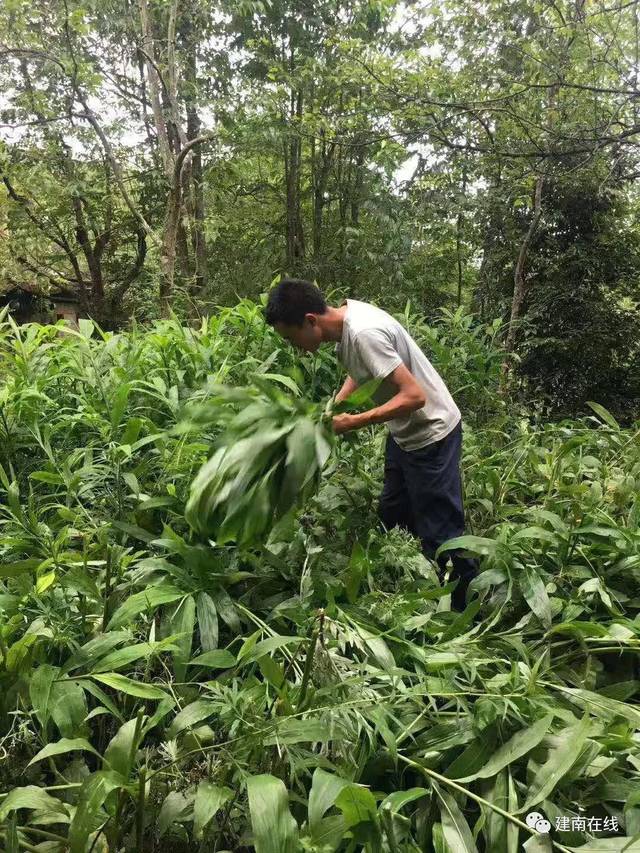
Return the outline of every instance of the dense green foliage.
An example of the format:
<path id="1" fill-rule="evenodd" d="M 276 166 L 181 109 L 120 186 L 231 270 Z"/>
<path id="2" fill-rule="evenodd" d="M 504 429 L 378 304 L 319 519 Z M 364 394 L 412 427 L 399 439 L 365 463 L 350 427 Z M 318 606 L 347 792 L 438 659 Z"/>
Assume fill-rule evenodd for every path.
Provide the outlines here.
<path id="1" fill-rule="evenodd" d="M 75 291 L 84 313 L 108 330 L 175 312 L 181 318 L 257 296 L 276 274 L 295 274 L 401 311 L 407 299 L 433 321 L 440 309 L 466 305 L 488 322 L 499 316 L 509 349 L 520 354 L 519 374 L 526 391 L 558 416 L 588 415 L 588 400 L 598 399 L 626 424 L 640 412 L 640 283 L 638 66 L 640 35 L 638 3 L 572 0 L 506 3 L 502 0 L 340 0 L 336 2 L 168 0 L 64 0 L 7 0 L 0 9 L 0 294 L 18 283 Z"/>
<path id="2" fill-rule="evenodd" d="M 497 393 L 500 370 L 499 324 L 479 325 L 460 309 L 429 325 L 411 312 L 404 318 L 464 409 L 464 469 L 469 533 L 460 544 L 481 555 L 480 602 L 461 614 L 450 611 L 448 591 L 409 535 L 376 526 L 375 502 L 381 476 L 382 428 L 337 441 L 318 490 L 297 515 L 285 515 L 259 545 L 216 545 L 192 533 L 183 516 L 192 483 L 235 411 L 234 403 L 215 396 L 220 386 L 295 391 L 320 402 L 334 394 L 340 380 L 330 350 L 297 358 L 262 321 L 258 304 L 246 300 L 189 328 L 172 319 L 124 333 L 104 333 L 87 321 L 76 334 L 58 327 L 0 325 L 0 750 L 0 832 L 7 851 L 205 850 L 308 851 L 414 851 L 511 853 L 552 849 L 523 822 L 528 810 L 542 811 L 552 823 L 554 849 L 619 850 L 640 831 L 640 713 L 637 659 L 640 639 L 640 423 L 624 429 L 595 401 L 592 415 L 548 424 Z M 617 818 L 620 831 L 556 831 L 555 817 Z M 197 431 L 176 428 L 203 406 L 208 410 L 206 427 Z"/>

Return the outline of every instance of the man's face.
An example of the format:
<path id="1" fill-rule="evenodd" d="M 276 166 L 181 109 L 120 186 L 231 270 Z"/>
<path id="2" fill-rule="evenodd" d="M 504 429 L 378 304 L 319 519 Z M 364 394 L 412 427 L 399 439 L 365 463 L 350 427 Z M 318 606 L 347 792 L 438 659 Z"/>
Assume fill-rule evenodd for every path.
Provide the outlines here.
<path id="1" fill-rule="evenodd" d="M 303 322 L 302 326 L 289 325 L 281 323 L 274 324 L 276 331 L 285 339 L 297 348 L 309 352 L 315 352 L 322 342 L 322 333 L 317 321 L 316 315 L 312 314 L 307 314 Z"/>

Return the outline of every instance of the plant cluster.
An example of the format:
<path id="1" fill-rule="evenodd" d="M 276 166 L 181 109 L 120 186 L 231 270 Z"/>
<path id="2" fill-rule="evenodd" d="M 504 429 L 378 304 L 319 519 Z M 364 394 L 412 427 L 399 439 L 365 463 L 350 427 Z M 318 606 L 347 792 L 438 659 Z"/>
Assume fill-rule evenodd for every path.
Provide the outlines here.
<path id="1" fill-rule="evenodd" d="M 116 335 L 83 320 L 78 331 L 0 323 L 0 833 L 7 851 L 248 851 L 508 853 L 554 850 L 635 851 L 640 830 L 640 722 L 638 658 L 640 639 L 640 424 L 624 429 L 596 402 L 592 416 L 549 422 L 497 394 L 501 359 L 494 328 L 450 312 L 431 328 L 410 312 L 406 322 L 439 367 L 455 398 L 465 401 L 464 473 L 469 534 L 445 547 L 465 547 L 481 557 L 477 603 L 460 614 L 449 609 L 450 582 L 442 581 L 408 533 L 380 529 L 374 509 L 381 482 L 384 432 L 372 429 L 336 442 L 319 480 L 313 455 L 288 460 L 295 430 L 317 430 L 324 404 L 340 384 L 331 352 L 298 357 L 262 322 L 260 306 L 246 300 L 188 328 L 171 319 Z M 267 492 L 273 516 L 246 514 L 243 500 L 270 470 L 279 488 Z M 269 460 L 244 444 L 253 415 L 271 437 L 286 425 Z M 198 473 L 218 447 L 225 449 L 225 464 L 211 473 L 213 490 Z M 542 812 L 553 827 L 542 837 L 525 822 L 531 811 Z M 218 488 L 233 483 L 246 464 L 245 491 Z M 284 512 L 302 490 L 302 507 Z"/>

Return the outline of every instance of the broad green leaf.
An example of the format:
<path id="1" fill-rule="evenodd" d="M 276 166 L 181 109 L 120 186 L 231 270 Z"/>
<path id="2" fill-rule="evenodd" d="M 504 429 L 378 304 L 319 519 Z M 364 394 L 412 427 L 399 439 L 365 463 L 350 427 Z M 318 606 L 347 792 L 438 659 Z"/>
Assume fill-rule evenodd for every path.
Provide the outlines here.
<path id="1" fill-rule="evenodd" d="M 308 806 L 309 826 L 312 837 L 317 842 L 317 834 L 320 828 L 321 821 L 328 809 L 335 805 L 335 801 L 343 789 L 351 783 L 318 767 L 313 774 Z"/>
<path id="2" fill-rule="evenodd" d="M 152 614 L 158 606 L 175 601 L 184 595 L 183 591 L 166 582 L 131 595 L 114 613 L 108 625 L 109 630 L 120 627 L 131 622 L 141 613 Z"/>
<path id="3" fill-rule="evenodd" d="M 25 809 L 49 811 L 66 813 L 64 804 L 59 800 L 53 797 L 39 787 L 32 785 L 15 788 L 9 792 L 5 798 L 0 802 L 0 821 L 4 821 L 9 814 L 18 809 Z"/>
<path id="4" fill-rule="evenodd" d="M 291 377 L 282 374 L 262 373 L 259 375 L 264 379 L 269 379 L 283 385 L 289 389 L 295 396 L 299 397 L 301 393 L 300 389 L 296 383 Z"/>
<path id="5" fill-rule="evenodd" d="M 96 680 L 104 684 L 113 689 L 131 696 L 146 699 L 155 699 L 155 700 L 168 698 L 168 694 L 161 688 L 154 685 L 139 682 L 117 673 L 95 673 L 91 676 Z"/>
<path id="6" fill-rule="evenodd" d="M 573 853 L 580 853 L 580 851 L 585 851 L 585 853 L 639 853 L 640 849 L 640 840 L 637 836 L 629 837 L 621 837 L 595 839 L 579 847 L 568 847 L 567 849 Z"/>
<path id="7" fill-rule="evenodd" d="M 337 723 L 329 726 L 320 719 L 300 719 L 292 717 L 282 717 L 278 722 L 276 731 L 263 739 L 265 745 L 290 744 L 309 742 L 325 743 L 331 741 L 337 741 L 344 740 L 347 735 L 343 727 Z"/>
<path id="8" fill-rule="evenodd" d="M 76 809 L 70 825 L 68 838 L 70 847 L 70 853 L 86 853 L 89 840 L 92 834 L 103 824 L 107 817 L 102 809 L 103 804 L 111 792 L 121 787 L 125 781 L 116 773 L 109 771 L 98 771 L 85 780 L 81 789 Z"/>
<path id="9" fill-rule="evenodd" d="M 477 848 L 468 824 L 453 796 L 437 787 L 437 791 L 440 801 L 440 810 L 443 834 L 450 853 L 477 853 Z"/>
<path id="10" fill-rule="evenodd" d="M 289 810 L 287 791 L 282 781 L 268 774 L 249 777 L 247 787 L 255 853 L 298 853 L 298 827 Z"/>
<path id="11" fill-rule="evenodd" d="M 289 636 L 274 636 L 258 642 L 250 648 L 245 651 L 243 646 L 238 657 L 238 662 L 243 664 L 255 661 L 264 655 L 286 646 L 299 644 L 305 642 L 305 637 Z"/>
<path id="12" fill-rule="evenodd" d="M 377 822 L 377 808 L 376 801 L 371 791 L 360 785 L 352 783 L 344 788 L 336 798 L 336 805 L 343 813 L 348 828 L 367 821 L 373 825 Z"/>
<path id="13" fill-rule="evenodd" d="M 561 693 L 596 717 L 602 717 L 608 720 L 617 717 L 626 719 L 633 724 L 636 728 L 640 728 L 640 710 L 634 705 L 611 698 L 595 692 L 579 688 L 561 688 Z"/>
<path id="14" fill-rule="evenodd" d="M 464 535 L 450 540 L 439 547 L 436 552 L 435 556 L 436 560 L 441 554 L 451 550 L 455 550 L 459 549 L 482 555 L 489 555 L 495 552 L 497 545 L 496 541 L 491 539 L 472 535 Z"/>
<path id="15" fill-rule="evenodd" d="M 524 597 L 531 609 L 540 620 L 545 628 L 550 628 L 552 619 L 551 614 L 551 604 L 543 582 L 536 570 L 529 566 L 525 566 L 523 569 L 519 578 L 519 583 Z"/>
<path id="16" fill-rule="evenodd" d="M 181 601 L 171 618 L 171 632 L 177 634 L 183 634 L 175 643 L 177 650 L 173 655 L 173 663 L 176 681 L 184 681 L 186 677 L 186 666 L 191 654 L 195 624 L 196 605 L 193 596 L 189 595 Z"/>
<path id="17" fill-rule="evenodd" d="M 111 740 L 104 754 L 104 762 L 114 771 L 125 779 L 128 779 L 131 771 L 137 745 L 134 741 L 135 739 L 137 721 L 135 718 L 128 721 L 122 725 Z"/>
<path id="18" fill-rule="evenodd" d="M 236 665 L 236 659 L 227 649 L 216 649 L 198 656 L 189 662 L 187 666 L 202 666 L 210 668 L 228 668 Z"/>
<path id="19" fill-rule="evenodd" d="M 60 674 L 60 668 L 47 664 L 41 664 L 34 671 L 29 682 L 29 691 L 31 702 L 37 717 L 43 729 L 45 729 L 50 716 L 49 704 L 54 683 Z"/>
<path id="20" fill-rule="evenodd" d="M 617 431 L 621 429 L 620 425 L 614 417 L 605 407 L 598 403 L 593 401 L 587 401 L 587 403 L 600 418 L 613 429 Z"/>
<path id="21" fill-rule="evenodd" d="M 486 842 L 486 853 L 502 853 L 507 850 L 507 830 L 508 820 L 491 808 L 483 808 L 485 816 L 485 824 L 483 830 Z M 506 769 L 502 769 L 482 786 L 480 793 L 486 801 L 505 811 L 509 811 L 508 788 L 508 777 Z"/>
<path id="22" fill-rule="evenodd" d="M 209 700 L 199 699 L 188 705 L 179 712 L 172 722 L 168 733 L 169 737 L 174 737 L 183 730 L 191 727 L 202 721 L 213 714 L 216 709 L 215 703 Z"/>
<path id="23" fill-rule="evenodd" d="M 518 812 L 526 812 L 543 800 L 549 797 L 558 783 L 569 770 L 579 755 L 587 739 L 591 723 L 588 713 L 585 714 L 581 721 L 576 725 L 565 729 L 559 736 L 561 740 L 560 745 L 549 750 L 549 755 L 545 763 L 541 765 L 528 787 L 528 795 L 525 803 Z"/>
<path id="24" fill-rule="evenodd" d="M 403 791 L 396 791 L 386 797 L 380 805 L 380 810 L 388 810 L 394 813 L 398 812 L 406 805 L 414 801 L 430 794 L 429 790 L 421 787 L 416 787 Z"/>
<path id="25" fill-rule="evenodd" d="M 194 837 L 198 839 L 202 837 L 205 828 L 219 809 L 233 796 L 233 792 L 230 788 L 218 786 L 208 781 L 204 780 L 199 783 L 195 796 L 194 811 L 194 826 L 193 824 Z"/>
<path id="26" fill-rule="evenodd" d="M 46 758 L 57 755 L 66 753 L 77 750 L 89 751 L 98 756 L 99 754 L 85 738 L 78 738 L 70 739 L 64 738 L 57 742 L 48 744 L 33 757 L 27 766 L 31 765 Z"/>
<path id="27" fill-rule="evenodd" d="M 143 658 L 148 659 L 152 656 L 162 651 L 169 651 L 175 648 L 178 642 L 177 638 L 171 637 L 159 642 L 145 643 L 141 643 L 137 644 L 113 651 L 97 662 L 90 670 L 94 673 L 107 672 L 119 669 Z"/>
<path id="28" fill-rule="evenodd" d="M 549 834 L 538 834 L 532 836 L 524 843 L 523 848 L 527 853 L 553 853 L 551 838 Z"/>
<path id="29" fill-rule="evenodd" d="M 489 778 L 497 774 L 501 770 L 528 753 L 541 742 L 548 730 L 553 719 L 553 715 L 548 715 L 539 720 L 530 727 L 522 730 L 513 735 L 508 741 L 498 748 L 493 756 L 482 769 L 475 773 L 457 780 L 464 783 L 472 781 L 476 779 Z"/>
<path id="30" fill-rule="evenodd" d="M 217 649 L 218 645 L 218 618 L 215 604 L 212 599 L 207 593 L 201 592 L 197 598 L 197 616 L 201 645 L 205 652 Z"/>
<path id="31" fill-rule="evenodd" d="M 158 829 L 158 836 L 161 838 L 175 822 L 182 819 L 186 819 L 192 807 L 194 799 L 194 794 L 186 794 L 182 792 L 173 791 L 168 794 L 163 803 L 159 813 L 157 825 Z"/>
<path id="32" fill-rule="evenodd" d="M 85 734 L 85 727 L 84 723 L 88 710 L 84 691 L 78 682 L 65 679 L 55 683 L 51 689 L 49 700 L 49 710 L 52 718 L 59 730 L 62 738 L 71 738 Z"/>

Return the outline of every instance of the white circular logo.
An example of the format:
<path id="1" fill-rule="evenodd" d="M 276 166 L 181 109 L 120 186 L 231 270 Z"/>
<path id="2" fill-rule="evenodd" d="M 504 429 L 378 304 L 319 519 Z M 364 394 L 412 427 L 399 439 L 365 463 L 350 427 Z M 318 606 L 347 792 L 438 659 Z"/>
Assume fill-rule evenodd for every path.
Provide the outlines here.
<path id="1" fill-rule="evenodd" d="M 538 821 L 535 825 L 535 829 L 540 833 L 545 834 L 549 833 L 551 826 L 550 821 L 543 819 Z"/>
<path id="2" fill-rule="evenodd" d="M 544 815 L 538 812 L 532 812 L 527 815 L 525 821 L 528 827 L 532 828 L 536 828 L 538 823 L 545 820 Z"/>

